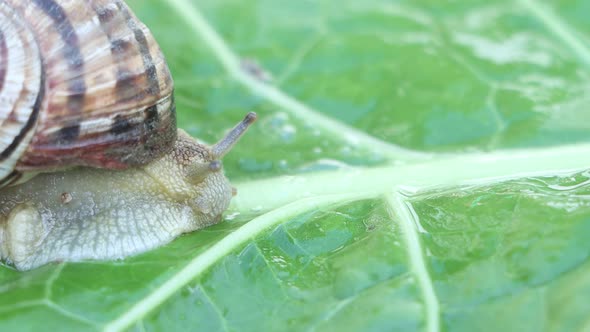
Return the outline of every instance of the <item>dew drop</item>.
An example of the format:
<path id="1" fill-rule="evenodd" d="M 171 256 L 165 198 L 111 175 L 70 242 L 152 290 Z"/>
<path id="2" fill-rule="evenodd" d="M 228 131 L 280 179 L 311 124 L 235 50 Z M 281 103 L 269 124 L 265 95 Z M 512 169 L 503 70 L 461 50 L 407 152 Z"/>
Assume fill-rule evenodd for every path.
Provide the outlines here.
<path id="1" fill-rule="evenodd" d="M 282 159 L 283 160 L 279 160 L 278 165 L 279 168 L 283 169 L 287 169 L 288 167 L 288 162 L 286 160 Z"/>
<path id="2" fill-rule="evenodd" d="M 283 141 L 293 141 L 295 137 L 297 131 L 295 126 L 291 125 L 286 125 L 282 127 L 280 136 Z"/>
<path id="3" fill-rule="evenodd" d="M 290 119 L 288 114 L 284 112 L 277 112 L 269 117 L 262 121 L 261 126 L 265 127 L 266 131 L 270 134 L 274 136 L 278 139 L 284 142 L 292 142 L 296 137 L 297 131 L 297 127 L 291 123 Z"/>

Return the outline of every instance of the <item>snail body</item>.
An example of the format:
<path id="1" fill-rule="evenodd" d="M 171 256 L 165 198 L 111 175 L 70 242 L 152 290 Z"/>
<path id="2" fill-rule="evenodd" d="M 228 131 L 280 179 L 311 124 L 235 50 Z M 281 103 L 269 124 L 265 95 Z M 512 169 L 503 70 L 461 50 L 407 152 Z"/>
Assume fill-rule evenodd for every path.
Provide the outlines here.
<path id="1" fill-rule="evenodd" d="M 56 261 L 106 260 L 118 259 L 137 254 L 167 243 L 181 234 L 203 228 L 220 222 L 222 214 L 227 208 L 234 193 L 233 189 L 223 172 L 220 158 L 227 153 L 256 117 L 254 113 L 249 113 L 225 138 L 212 147 L 201 144 L 180 129 L 173 149 L 162 157 L 143 166 L 119 170 L 110 170 L 82 167 L 61 171 L 41 174 L 22 184 L 5 188 L 0 193 L 0 257 L 18 270 L 27 270 Z"/>
<path id="2" fill-rule="evenodd" d="M 220 142 L 210 147 L 199 143 L 181 130 L 177 130 L 172 79 L 163 54 L 146 26 L 139 21 L 122 0 L 0 0 L 0 259 L 20 270 L 28 270 L 50 262 L 117 259 L 140 253 L 168 242 L 180 234 L 219 222 L 235 191 L 223 174 L 221 159 L 257 117 L 251 112 Z"/>

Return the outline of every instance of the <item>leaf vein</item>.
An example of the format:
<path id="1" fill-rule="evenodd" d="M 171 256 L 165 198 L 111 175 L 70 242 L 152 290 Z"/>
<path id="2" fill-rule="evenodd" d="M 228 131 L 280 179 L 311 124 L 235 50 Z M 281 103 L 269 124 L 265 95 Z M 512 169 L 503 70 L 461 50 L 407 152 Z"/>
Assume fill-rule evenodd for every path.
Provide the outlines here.
<path id="1" fill-rule="evenodd" d="M 432 154 L 409 150 L 381 140 L 324 115 L 286 94 L 282 91 L 253 77 L 242 69 L 241 62 L 222 38 L 205 19 L 197 8 L 187 0 L 169 0 L 168 3 L 195 33 L 200 35 L 202 39 L 221 63 L 230 76 L 250 90 L 250 91 L 289 112 L 295 117 L 314 124 L 356 146 L 363 146 L 393 160 L 404 162 L 420 160 L 427 160 L 432 158 Z"/>
<path id="2" fill-rule="evenodd" d="M 590 66 L 590 48 L 579 38 L 580 34 L 546 6 L 534 0 L 519 0 L 518 2 L 542 23 L 546 26 L 547 29 L 555 35 L 576 54 L 585 66 Z"/>
<path id="3" fill-rule="evenodd" d="M 198 290 L 200 290 L 201 295 L 208 301 L 218 316 L 221 322 L 224 331 L 230 331 L 227 325 L 227 321 L 223 315 L 220 308 L 217 305 L 208 294 L 206 290 L 204 289 L 202 285 L 198 286 Z"/>
<path id="4" fill-rule="evenodd" d="M 430 332 L 436 332 L 440 330 L 440 313 L 439 302 L 434 289 L 434 286 L 427 269 L 427 265 L 416 228 L 416 224 L 415 215 L 409 211 L 410 207 L 399 192 L 386 194 L 386 201 L 388 205 L 388 212 L 393 220 L 398 219 L 408 247 L 409 262 L 423 295 L 426 309 L 426 321 L 427 325 L 426 330 Z"/>
<path id="5" fill-rule="evenodd" d="M 286 292 L 284 288 L 283 283 L 279 280 L 281 280 L 278 276 L 271 263 L 267 260 L 259 246 L 256 241 L 253 241 L 252 244 L 263 261 L 272 275 L 274 280 L 276 281 L 278 287 L 280 288 L 281 292 L 285 298 L 289 297 Z"/>
<path id="6" fill-rule="evenodd" d="M 320 207 L 360 199 L 358 194 L 350 194 L 346 195 L 332 195 L 299 200 L 255 218 L 219 241 L 193 259 L 183 268 L 149 294 L 113 320 L 104 325 L 104 331 L 122 331 L 129 327 L 167 300 L 183 287 L 189 283 L 224 257 L 253 238 L 265 231 L 265 230 L 298 213 Z"/>

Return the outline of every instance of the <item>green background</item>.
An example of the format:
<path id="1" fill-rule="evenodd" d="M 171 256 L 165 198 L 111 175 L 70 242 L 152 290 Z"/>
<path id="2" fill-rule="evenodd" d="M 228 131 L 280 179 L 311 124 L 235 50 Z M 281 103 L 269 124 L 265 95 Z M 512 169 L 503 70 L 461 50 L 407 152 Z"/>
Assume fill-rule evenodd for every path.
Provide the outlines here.
<path id="1" fill-rule="evenodd" d="M 128 3 L 154 34 L 166 56 L 175 81 L 179 126 L 200 139 L 213 143 L 250 110 L 259 113 L 258 122 L 223 161 L 228 177 L 239 184 L 291 175 L 320 174 L 355 167 L 361 172 L 368 167 L 417 162 L 403 152 L 398 157 L 364 140 L 351 143 L 350 136 L 365 132 L 384 144 L 421 152 L 426 159 L 442 158 L 440 153 L 466 154 L 507 149 L 553 148 L 559 152 L 562 145 L 587 142 L 590 137 L 590 26 L 588 1 L 426 1 L 348 0 L 344 1 L 214 0 L 195 1 L 184 10 L 191 13 L 197 10 L 240 59 L 259 64 L 264 74 L 251 78 L 310 109 L 320 120 L 258 92 L 226 71 L 208 39 L 202 37 L 165 1 L 133 1 Z M 139 331 L 198 330 L 261 331 L 265 330 L 356 331 L 426 330 L 461 331 L 590 331 L 590 240 L 590 176 L 585 172 L 563 170 L 502 181 L 484 178 L 475 185 L 456 184 L 411 194 L 404 200 L 412 213 L 427 279 L 436 296 L 436 309 L 426 299 L 419 275 L 413 268 L 412 253 L 392 206 L 377 193 L 374 198 L 340 202 L 285 217 L 197 275 L 153 311 L 144 313 L 132 328 Z M 265 211 L 268 191 L 238 193 L 259 199 L 262 206 L 232 207 L 227 222 L 180 238 L 163 248 L 118 262 L 63 263 L 23 273 L 0 267 L 0 330 L 98 330 L 115 320 L 217 242 Z M 441 174 L 419 170 L 414 176 L 427 182 Z M 340 131 L 330 130 L 321 119 L 327 119 L 346 128 Z M 289 194 L 289 188 L 275 187 L 274 191 Z M 428 314 L 434 312 L 439 319 L 435 324 Z"/>

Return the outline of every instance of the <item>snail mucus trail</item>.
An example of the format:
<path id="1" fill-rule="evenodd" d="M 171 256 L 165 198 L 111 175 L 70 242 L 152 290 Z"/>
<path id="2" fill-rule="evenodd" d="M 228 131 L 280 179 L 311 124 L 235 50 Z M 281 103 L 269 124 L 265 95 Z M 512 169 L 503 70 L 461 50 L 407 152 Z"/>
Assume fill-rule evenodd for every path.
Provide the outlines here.
<path id="1" fill-rule="evenodd" d="M 109 170 L 89 168 L 77 168 L 41 174 L 22 184 L 2 189 L 0 193 L 0 255 L 5 262 L 19 270 L 28 270 L 54 261 L 108 260 L 119 259 L 141 253 L 169 242 L 180 234 L 200 229 L 219 222 L 235 191 L 223 173 L 221 159 L 256 119 L 256 113 L 250 113 L 220 141 L 211 147 L 199 143 L 179 128 L 174 148 L 161 158 L 141 167 L 122 170 Z"/>

